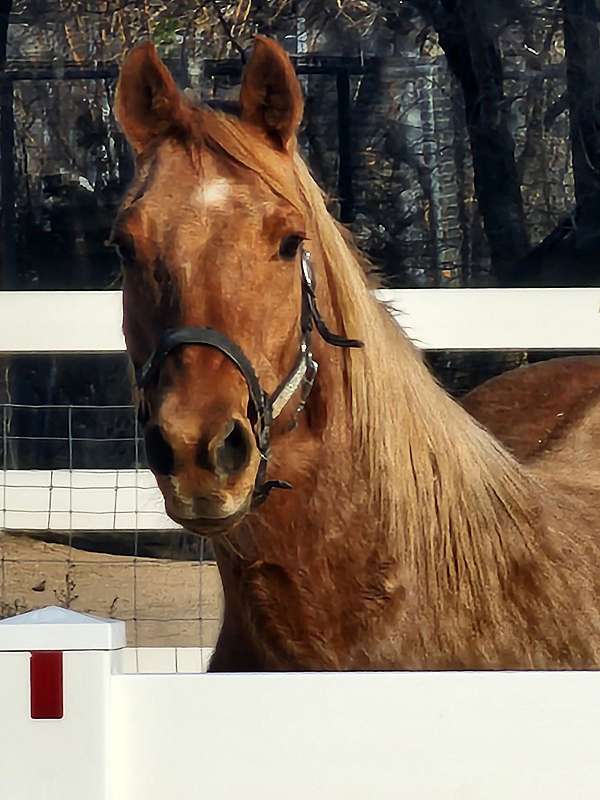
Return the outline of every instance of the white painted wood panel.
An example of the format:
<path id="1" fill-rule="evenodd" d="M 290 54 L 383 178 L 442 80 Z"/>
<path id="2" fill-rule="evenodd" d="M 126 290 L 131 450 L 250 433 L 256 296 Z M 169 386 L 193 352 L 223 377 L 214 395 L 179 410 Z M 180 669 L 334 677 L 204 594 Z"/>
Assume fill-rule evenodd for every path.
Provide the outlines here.
<path id="1" fill-rule="evenodd" d="M 295 800 L 342 798 L 346 800 L 399 800 L 532 800 L 597 799 L 600 785 L 600 676 L 596 673 L 464 673 L 327 673 L 240 675 L 114 675 L 111 682 L 111 757 L 113 797 L 134 800 L 163 800 L 167 797 L 209 797 L 213 800 L 240 797 Z"/>
<path id="2" fill-rule="evenodd" d="M 148 470 L 0 470 L 0 526 L 10 530 L 162 530 L 179 529 L 178 525 L 168 518 L 164 510 L 164 502 L 152 473 Z"/>
<path id="3" fill-rule="evenodd" d="M 477 289 L 381 290 L 376 294 L 394 309 L 395 316 L 417 345 L 425 349 L 588 349 L 600 347 L 600 288 L 561 288 L 557 289 Z M 116 352 L 124 349 L 121 327 L 121 292 L 0 292 L 0 351 L 17 353 L 36 352 Z"/>
<path id="4" fill-rule="evenodd" d="M 415 343 L 423 349 L 536 350 L 564 349 L 569 350 L 600 348 L 600 288 L 566 288 L 562 289 L 478 289 L 428 290 L 391 290 L 379 292 L 380 298 L 392 306 L 397 320 Z"/>
<path id="5" fill-rule="evenodd" d="M 127 647 L 120 651 L 118 672 L 124 674 L 155 673 L 172 674 L 176 673 L 185 674 L 196 674 L 206 672 L 215 648 L 203 647 Z"/>
<path id="6" fill-rule="evenodd" d="M 123 350 L 121 293 L 93 291 L 79 292 L 41 292 L 0 292 L 0 352 L 10 353 L 45 352 L 110 352 Z"/>

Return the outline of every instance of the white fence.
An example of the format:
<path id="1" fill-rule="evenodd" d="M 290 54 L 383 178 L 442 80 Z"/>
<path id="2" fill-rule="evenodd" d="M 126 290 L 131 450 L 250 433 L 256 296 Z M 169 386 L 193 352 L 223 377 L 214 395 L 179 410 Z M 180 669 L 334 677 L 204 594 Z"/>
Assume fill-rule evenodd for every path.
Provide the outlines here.
<path id="1" fill-rule="evenodd" d="M 256 798 L 263 800 L 367 800 L 533 800 L 597 800 L 600 793 L 600 761 L 597 738 L 600 727 L 600 675 L 596 673 L 326 673 L 242 675 L 196 674 L 126 674 L 123 623 L 93 618 L 60 609 L 45 609 L 0 622 L 0 796 L 9 800 L 166 800 Z"/>
<path id="2" fill-rule="evenodd" d="M 180 528 L 165 514 L 163 499 L 150 470 L 75 470 L 4 470 L 1 476 L 0 493 L 0 526 L 8 530 L 167 530 Z"/>
<path id="3" fill-rule="evenodd" d="M 378 295 L 392 306 L 399 322 L 418 345 L 425 349 L 483 350 L 498 349 L 532 350 L 547 349 L 579 350 L 600 347 L 600 288 L 567 289 L 385 290 Z M 162 499 L 150 472 L 125 470 L 69 470 L 35 471 L 4 470 L 0 475 L 0 525 L 9 530 L 166 530 L 178 527 L 165 515 Z M 121 332 L 121 294 L 117 292 L 4 292 L 0 294 L 0 353 L 51 352 L 116 352 L 125 349 Z"/>
<path id="4" fill-rule="evenodd" d="M 145 800 L 220 798 L 384 800 L 522 800 L 596 800 L 600 795 L 600 675 L 596 673 L 367 673 L 240 675 L 202 674 L 210 651 L 200 648 L 126 649 L 124 623 L 93 618 L 60 609 L 44 609 L 0 622 L 0 797 L 12 800 Z M 600 289 L 437 291 L 382 292 L 402 312 L 400 322 L 419 345 L 433 349 L 592 349 L 600 346 Z M 50 518 L 29 517 L 28 526 L 131 526 L 134 520 L 126 514 L 150 514 L 138 524 L 161 527 L 162 512 L 139 490 L 156 491 L 146 473 L 104 472 L 100 488 L 91 470 L 68 473 L 4 473 L 4 521 L 22 525 L 24 520 L 7 517 L 6 493 L 18 488 L 23 495 L 8 497 L 27 513 Z M 119 297 L 116 293 L 0 294 L 0 352 L 104 352 L 122 350 Z"/>
<path id="5" fill-rule="evenodd" d="M 394 308 L 399 322 L 418 345 L 425 349 L 469 350 L 512 349 L 518 350 L 557 349 L 573 350 L 600 347 L 600 288 L 508 289 L 474 289 L 382 290 L 376 294 Z M 11 353 L 44 352 L 116 352 L 124 349 L 121 327 L 121 292 L 0 292 L 0 352 Z"/>

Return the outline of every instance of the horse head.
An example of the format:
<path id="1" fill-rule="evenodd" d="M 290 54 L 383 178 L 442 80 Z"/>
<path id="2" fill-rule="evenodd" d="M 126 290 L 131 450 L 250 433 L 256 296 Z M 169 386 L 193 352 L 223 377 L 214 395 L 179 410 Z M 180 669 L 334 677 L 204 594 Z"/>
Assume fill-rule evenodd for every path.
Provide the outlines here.
<path id="1" fill-rule="evenodd" d="M 124 335 L 136 373 L 148 461 L 164 496 L 168 515 L 192 530 L 204 533 L 227 531 L 275 487 L 289 488 L 284 481 L 265 480 L 273 424 L 292 426 L 315 380 L 317 365 L 310 348 L 313 327 L 331 344 L 356 346 L 360 343 L 332 335 L 318 313 L 310 255 L 303 244 L 310 235 L 311 221 L 296 173 L 296 136 L 303 112 L 302 92 L 289 58 L 275 42 L 259 36 L 244 75 L 235 116 L 192 105 L 179 89 L 151 43 L 134 48 L 123 65 L 117 89 L 116 116 L 136 156 L 136 176 L 116 220 L 113 236 L 123 263 Z"/>

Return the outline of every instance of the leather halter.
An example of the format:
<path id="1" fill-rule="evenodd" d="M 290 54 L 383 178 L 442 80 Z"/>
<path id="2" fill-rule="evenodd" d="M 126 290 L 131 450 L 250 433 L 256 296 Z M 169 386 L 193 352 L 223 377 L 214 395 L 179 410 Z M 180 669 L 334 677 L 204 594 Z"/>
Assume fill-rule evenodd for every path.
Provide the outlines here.
<path id="1" fill-rule="evenodd" d="M 233 363 L 245 379 L 249 391 L 248 416 L 251 423 L 260 457 L 260 462 L 256 477 L 252 501 L 254 506 L 263 502 L 273 488 L 292 489 L 292 485 L 285 481 L 273 480 L 266 481 L 265 477 L 270 451 L 270 437 L 272 424 L 282 412 L 296 392 L 300 389 L 300 399 L 295 411 L 295 417 L 302 411 L 307 401 L 317 376 L 318 364 L 313 357 L 311 349 L 311 336 L 314 325 L 325 342 L 338 347 L 355 348 L 364 346 L 361 341 L 344 337 L 331 332 L 322 318 L 318 308 L 310 252 L 302 248 L 301 255 L 301 284 L 302 290 L 301 335 L 298 356 L 294 365 L 272 395 L 268 395 L 262 387 L 252 364 L 240 347 L 221 332 L 209 327 L 187 327 L 164 330 L 154 351 L 143 365 L 135 373 L 137 386 L 142 390 L 153 384 L 157 380 L 162 365 L 171 352 L 183 345 L 195 345 L 211 347 L 220 351 Z"/>

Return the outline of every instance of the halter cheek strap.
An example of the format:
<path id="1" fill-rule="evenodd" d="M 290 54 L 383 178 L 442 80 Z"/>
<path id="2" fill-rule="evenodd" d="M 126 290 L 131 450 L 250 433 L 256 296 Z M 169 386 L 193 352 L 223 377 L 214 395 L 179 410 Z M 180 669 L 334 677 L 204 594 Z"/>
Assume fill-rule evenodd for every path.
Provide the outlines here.
<path id="1" fill-rule="evenodd" d="M 252 364 L 240 347 L 220 331 L 207 327 L 188 327 L 164 330 L 154 351 L 144 364 L 135 373 L 137 386 L 142 390 L 156 382 L 163 364 L 171 352 L 183 345 L 194 345 L 211 347 L 223 353 L 236 367 L 245 379 L 249 391 L 248 417 L 251 422 L 260 458 L 253 495 L 253 506 L 263 503 L 273 488 L 292 489 L 287 481 L 265 480 L 270 450 L 270 434 L 273 421 L 278 418 L 294 395 L 300 390 L 300 398 L 295 414 L 299 414 L 305 406 L 317 376 L 318 364 L 313 357 L 310 345 L 313 325 L 326 342 L 335 346 L 348 348 L 363 347 L 362 342 L 332 333 L 323 320 L 318 309 L 315 291 L 315 283 L 309 252 L 302 249 L 301 257 L 302 281 L 301 337 L 298 357 L 294 366 L 272 395 L 268 395 L 262 387 Z"/>

